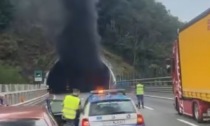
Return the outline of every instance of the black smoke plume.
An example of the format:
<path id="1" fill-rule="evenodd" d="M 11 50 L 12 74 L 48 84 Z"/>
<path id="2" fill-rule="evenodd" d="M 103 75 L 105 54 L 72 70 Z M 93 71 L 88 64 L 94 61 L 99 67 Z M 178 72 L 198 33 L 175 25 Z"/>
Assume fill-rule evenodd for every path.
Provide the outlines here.
<path id="1" fill-rule="evenodd" d="M 100 47 L 99 45 L 100 41 L 100 37 L 97 31 L 97 15 L 96 6 L 97 0 L 61 0 L 65 8 L 65 22 L 64 28 L 61 33 L 60 33 L 56 43 L 57 51 L 59 55 L 59 60 L 51 70 L 49 74 L 48 81 L 49 86 L 53 93 L 65 93 L 67 84 L 71 89 L 74 88 L 80 89 L 82 91 L 89 91 L 98 87 L 102 87 L 107 88 L 109 79 L 109 70 L 102 62 L 99 55 Z"/>
<path id="2" fill-rule="evenodd" d="M 108 88 L 109 79 L 109 71 L 107 67 L 103 64 L 100 58 L 100 37 L 97 31 L 97 13 L 96 8 L 97 0 L 10 0 L 15 7 L 15 19 L 14 23 L 20 33 L 28 33 L 29 29 L 36 27 L 40 28 L 45 32 L 46 36 L 51 42 L 55 42 L 56 47 L 58 56 L 58 60 L 51 70 L 48 76 L 47 83 L 50 89 L 55 93 L 65 93 L 67 89 L 66 87 L 73 88 L 77 88 L 84 92 L 89 91 L 98 87 Z"/>
<path id="3" fill-rule="evenodd" d="M 58 53 L 60 57 L 61 62 L 70 70 L 74 69 L 77 70 L 82 71 L 91 70 L 91 71 L 100 67 L 99 50 L 99 46 L 100 38 L 97 31 L 97 21 L 96 0 L 63 0 L 66 10 L 66 24 L 57 42 L 57 47 Z"/>

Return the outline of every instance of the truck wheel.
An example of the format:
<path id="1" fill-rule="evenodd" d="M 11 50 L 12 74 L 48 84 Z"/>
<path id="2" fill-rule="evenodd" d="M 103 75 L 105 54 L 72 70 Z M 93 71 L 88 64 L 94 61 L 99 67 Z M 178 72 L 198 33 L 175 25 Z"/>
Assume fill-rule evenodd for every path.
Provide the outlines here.
<path id="1" fill-rule="evenodd" d="M 193 114 L 196 121 L 200 123 L 203 122 L 203 118 L 200 111 L 199 106 L 197 103 L 194 103 L 193 106 Z"/>
<path id="2" fill-rule="evenodd" d="M 177 98 L 176 99 L 176 104 L 175 102 L 176 107 L 175 105 L 177 111 L 179 115 L 183 115 L 182 114 L 180 110 L 179 104 Z"/>

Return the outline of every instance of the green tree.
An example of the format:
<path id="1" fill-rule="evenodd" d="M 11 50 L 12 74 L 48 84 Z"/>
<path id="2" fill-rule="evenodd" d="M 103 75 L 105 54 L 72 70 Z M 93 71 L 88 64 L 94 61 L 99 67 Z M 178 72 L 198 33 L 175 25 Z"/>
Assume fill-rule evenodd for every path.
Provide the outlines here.
<path id="1" fill-rule="evenodd" d="M 12 17 L 13 9 L 13 8 L 10 2 L 10 0 L 0 0 L 0 31 L 4 30 L 9 24 L 12 19 L 13 15 Z"/>
<path id="2" fill-rule="evenodd" d="M 99 6 L 99 30 L 102 37 L 102 43 L 107 49 L 111 50 L 120 55 L 129 63 L 134 66 L 141 71 L 142 76 L 160 76 L 165 74 L 163 69 L 163 65 L 164 59 L 170 55 L 171 51 L 172 43 L 176 38 L 177 34 L 177 30 L 182 24 L 177 17 L 172 16 L 161 3 L 156 2 L 153 0 L 101 0 Z M 150 69 L 152 65 L 153 67 L 155 63 L 156 65 L 155 71 L 163 71 L 161 72 L 154 72 L 154 69 Z"/>

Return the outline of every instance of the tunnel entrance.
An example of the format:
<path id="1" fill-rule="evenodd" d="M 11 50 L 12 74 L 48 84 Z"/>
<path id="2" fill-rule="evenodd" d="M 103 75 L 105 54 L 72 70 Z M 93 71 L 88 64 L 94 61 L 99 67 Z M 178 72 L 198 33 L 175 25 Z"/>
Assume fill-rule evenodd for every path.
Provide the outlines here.
<path id="1" fill-rule="evenodd" d="M 49 88 L 53 94 L 60 94 L 67 93 L 68 91 L 68 87 L 71 91 L 71 89 L 76 88 L 78 89 L 82 92 L 88 92 L 99 88 L 108 89 L 109 87 L 110 76 L 110 72 L 108 68 L 104 63 L 103 66 L 103 67 L 94 72 L 86 72 L 74 71 L 74 70 L 66 72 L 67 68 L 64 67 L 60 61 L 58 61 L 52 68 L 49 73 L 47 79 L 47 84 L 49 87 Z"/>

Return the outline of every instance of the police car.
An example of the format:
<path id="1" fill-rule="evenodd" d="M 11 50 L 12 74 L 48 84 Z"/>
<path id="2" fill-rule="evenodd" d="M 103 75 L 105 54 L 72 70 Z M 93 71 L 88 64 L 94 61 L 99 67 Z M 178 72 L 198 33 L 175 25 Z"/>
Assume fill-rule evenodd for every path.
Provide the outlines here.
<path id="1" fill-rule="evenodd" d="M 136 107 L 135 103 L 127 96 L 123 92 L 122 94 L 122 90 L 102 90 L 98 91 L 91 91 L 91 94 L 87 99 L 84 104 L 84 107 L 81 113 L 80 118 L 79 126 L 145 126 L 143 116 L 141 115 Z"/>

